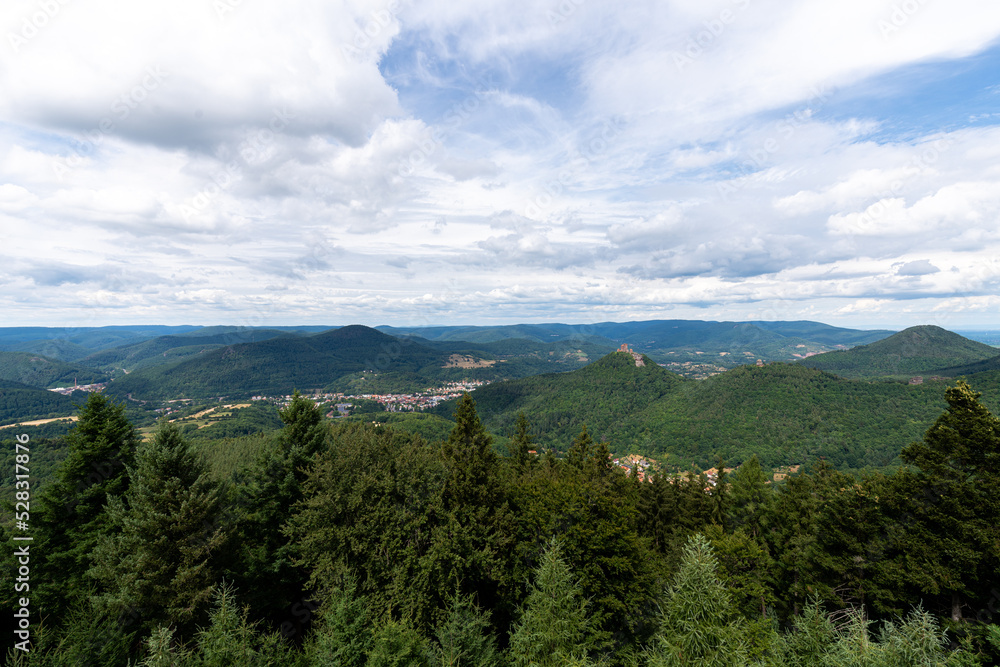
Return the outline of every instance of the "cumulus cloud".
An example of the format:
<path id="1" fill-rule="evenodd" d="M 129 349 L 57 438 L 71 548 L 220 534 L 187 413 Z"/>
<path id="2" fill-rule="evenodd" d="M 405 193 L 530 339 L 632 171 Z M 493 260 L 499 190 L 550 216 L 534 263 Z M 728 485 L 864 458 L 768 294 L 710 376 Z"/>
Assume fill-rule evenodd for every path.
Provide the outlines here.
<path id="1" fill-rule="evenodd" d="M 987 65 L 999 54 L 1000 7 L 985 0 L 919 4 L 897 16 L 896 5 L 853 0 L 827 6 L 744 0 L 596 3 L 485 0 L 466 5 L 433 0 L 297 0 L 283 5 L 185 0 L 161 6 L 103 0 L 81 4 L 11 0 L 0 11 L 5 54 L 0 63 L 0 237 L 3 241 L 0 304 L 13 322 L 36 323 L 218 322 L 437 323 L 670 316 L 733 320 L 768 313 L 771 319 L 877 318 L 902 324 L 940 314 L 940 303 L 978 318 L 999 282 L 995 259 L 1000 241 L 1000 130 L 986 109 L 918 88 Z M 908 100 L 919 93 L 944 120 L 934 126 L 915 116 Z"/>

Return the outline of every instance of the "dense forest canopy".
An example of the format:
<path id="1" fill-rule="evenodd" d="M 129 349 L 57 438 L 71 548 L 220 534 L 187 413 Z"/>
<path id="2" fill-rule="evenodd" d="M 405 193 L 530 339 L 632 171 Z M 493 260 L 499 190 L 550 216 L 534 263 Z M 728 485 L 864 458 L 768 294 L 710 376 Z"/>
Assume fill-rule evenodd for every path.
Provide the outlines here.
<path id="1" fill-rule="evenodd" d="M 1000 502 L 997 498 L 1000 422 L 961 380 L 944 391 L 944 408 L 929 430 L 900 452 L 903 469 L 852 478 L 821 462 L 773 484 L 754 455 L 733 472 L 720 460 L 718 476 L 658 474 L 641 481 L 611 462 L 607 445 L 583 426 L 559 455 L 533 441 L 530 414 L 518 417 L 501 456 L 468 394 L 458 402 L 448 437 L 431 440 L 394 429 L 391 422 L 329 422 L 313 402 L 298 395 L 279 413 L 283 426 L 273 437 L 239 436 L 226 441 L 245 456 L 213 458 L 210 448 L 194 447 L 175 424 L 161 422 L 152 438 L 142 441 L 119 402 L 91 393 L 66 441 L 67 455 L 34 500 L 31 572 L 31 654 L 10 648 L 8 664 L 195 665 L 246 663 L 280 665 L 995 665 L 1000 657 L 1000 629 L 993 624 L 1000 586 Z M 4 554 L 6 572 L 16 570 L 12 548 Z M 4 587 L 5 604 L 15 609 L 14 588 Z M 42 440 L 31 455 L 44 456 Z"/>

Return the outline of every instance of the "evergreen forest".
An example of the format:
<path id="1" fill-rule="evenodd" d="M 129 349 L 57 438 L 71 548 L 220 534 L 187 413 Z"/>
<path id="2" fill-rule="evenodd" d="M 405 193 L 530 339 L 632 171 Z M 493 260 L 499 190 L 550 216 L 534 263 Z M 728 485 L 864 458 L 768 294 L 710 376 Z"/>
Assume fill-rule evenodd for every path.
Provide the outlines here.
<path id="1" fill-rule="evenodd" d="M 297 394 L 281 412 L 277 434 L 234 436 L 225 455 L 197 446 L 174 424 L 162 421 L 149 439 L 142 439 L 120 403 L 100 393 L 90 394 L 58 457 L 47 456 L 45 438 L 30 441 L 44 484 L 31 487 L 30 590 L 16 591 L 9 574 L 19 572 L 14 547 L 3 551 L 5 609 L 30 608 L 30 643 L 20 645 L 13 616 L 5 664 L 14 665 L 549 666 L 1000 665 L 1000 422 L 963 380 L 943 388 L 944 409 L 922 437 L 901 448 L 899 468 L 852 477 L 822 461 L 775 482 L 755 455 L 730 472 L 720 460 L 717 478 L 692 473 L 628 474 L 611 462 L 607 442 L 592 435 L 585 424 L 557 453 L 532 441 L 531 414 L 519 414 L 502 448 L 486 430 L 468 393 L 454 407 L 454 428 L 436 439 L 397 429 L 392 421 L 327 421 L 315 403 Z M 4 506 L 4 543 L 14 543 L 13 503 Z"/>

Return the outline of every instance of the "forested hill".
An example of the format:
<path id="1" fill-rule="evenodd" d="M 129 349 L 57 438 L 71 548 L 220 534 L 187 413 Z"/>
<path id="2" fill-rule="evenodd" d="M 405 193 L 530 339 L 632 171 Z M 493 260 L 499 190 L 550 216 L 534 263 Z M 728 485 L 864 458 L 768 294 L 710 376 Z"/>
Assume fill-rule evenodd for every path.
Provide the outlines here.
<path id="1" fill-rule="evenodd" d="M 633 420 L 641 421 L 643 410 L 669 395 L 677 392 L 683 384 L 694 383 L 660 367 L 648 357 L 640 355 L 645 365 L 639 366 L 629 353 L 614 352 L 577 371 L 540 375 L 491 384 L 475 391 L 474 395 L 480 415 L 492 430 L 503 433 L 512 431 L 519 411 L 531 416 L 533 429 L 544 443 L 565 448 L 586 422 L 595 438 L 617 439 Z M 453 405 L 446 403 L 441 413 L 450 416 Z"/>
<path id="2" fill-rule="evenodd" d="M 166 363 L 175 362 L 226 346 L 244 343 L 260 342 L 283 336 L 289 337 L 302 335 L 275 329 L 249 329 L 216 333 L 209 332 L 204 335 L 166 335 L 93 353 L 81 359 L 80 363 L 109 370 L 125 369 L 129 371 L 139 368 Z"/>
<path id="3" fill-rule="evenodd" d="M 71 386 L 76 382 L 81 385 L 102 382 L 107 379 L 107 375 L 99 370 L 73 363 L 68 363 L 35 354 L 24 352 L 0 352 L 0 380 L 7 380 L 45 389 L 47 388 Z"/>
<path id="4" fill-rule="evenodd" d="M 798 363 L 849 378 L 903 377 L 921 375 L 944 375 L 943 369 L 964 366 L 998 356 L 1000 350 L 933 325 L 912 327 L 879 341 L 847 350 L 830 352 L 810 357 Z"/>
<path id="5" fill-rule="evenodd" d="M 778 322 L 774 321 L 726 322 L 691 320 L 652 320 L 629 322 L 604 322 L 592 324 L 526 324 L 486 327 L 467 326 L 402 328 L 378 327 L 382 331 L 396 335 L 417 335 L 433 341 L 451 341 L 462 340 L 480 343 L 515 338 L 542 342 L 569 341 L 605 346 L 613 349 L 623 342 L 659 362 L 671 364 L 671 369 L 690 376 L 696 376 L 716 372 L 758 359 L 769 360 L 792 360 L 842 347 L 849 347 L 879 340 L 894 333 L 887 330 L 868 331 L 842 328 L 811 321 Z M 692 369 L 691 364 L 705 367 Z"/>
<path id="6" fill-rule="evenodd" d="M 43 389 L 12 381 L 0 379 L 0 424 L 6 424 L 35 419 L 60 416 L 70 414 L 76 410 L 76 405 L 82 397 L 82 393 L 73 398 Z"/>
<path id="7" fill-rule="evenodd" d="M 943 408 L 944 381 L 912 386 L 897 382 L 865 382 L 849 380 L 799 365 L 778 363 L 762 366 L 742 366 L 702 381 L 687 381 L 649 363 L 637 369 L 628 354 L 614 353 L 587 367 L 573 372 L 532 377 L 489 385 L 472 394 L 486 426 L 499 433 L 512 433 L 518 413 L 523 412 L 531 420 L 531 431 L 539 445 L 564 451 L 585 424 L 595 439 L 606 439 L 614 452 L 636 451 L 656 457 L 668 456 L 669 463 L 683 467 L 693 462 L 707 468 L 719 455 L 736 464 L 755 453 L 768 466 L 779 466 L 823 459 L 840 468 L 893 465 L 902 446 L 920 438 Z M 994 409 L 998 403 L 996 382 L 979 388 L 972 377 L 973 386 L 984 391 L 983 401 Z"/>
<path id="8" fill-rule="evenodd" d="M 139 398 L 176 398 L 255 393 L 287 394 L 296 389 L 307 390 L 324 388 L 346 374 L 365 371 L 416 371 L 429 364 L 442 364 L 447 355 L 413 342 L 403 341 L 365 326 L 353 325 L 310 336 L 273 338 L 265 341 L 227 346 L 178 363 L 139 370 L 111 383 L 106 391 L 117 396 L 133 395 Z"/>
<path id="9" fill-rule="evenodd" d="M 107 391 L 122 398 L 130 394 L 139 400 L 291 393 L 292 389 L 342 391 L 349 394 L 414 392 L 437 386 L 450 381 L 510 379 L 559 370 L 574 370 L 609 352 L 608 346 L 576 341 L 544 343 L 521 339 L 510 339 L 486 343 L 431 341 L 413 336 L 394 337 L 365 326 L 354 325 L 311 335 L 281 333 L 268 340 L 218 347 L 227 335 L 207 337 L 177 336 L 156 339 L 91 357 L 106 363 L 135 363 L 135 370 L 111 383 Z M 162 362 L 163 356 L 179 355 L 177 360 Z M 276 333 L 263 331 L 265 338 Z"/>

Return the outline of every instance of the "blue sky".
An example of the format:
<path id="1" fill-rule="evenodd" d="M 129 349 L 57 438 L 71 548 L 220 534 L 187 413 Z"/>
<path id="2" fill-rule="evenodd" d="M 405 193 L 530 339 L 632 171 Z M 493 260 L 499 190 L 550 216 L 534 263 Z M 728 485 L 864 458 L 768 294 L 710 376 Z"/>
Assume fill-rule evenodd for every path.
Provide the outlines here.
<path id="1" fill-rule="evenodd" d="M 816 320 L 844 326 L 1000 328 L 1000 8 L 987 0 L 795 3 L 767 0 L 531 1 L 294 0 L 280 5 L 249 0 L 180 0 L 169 4 L 12 0 L 0 9 L 0 301 L 5 325 L 210 324 L 480 324 L 551 321 L 578 322 L 672 318 L 724 320 Z"/>

